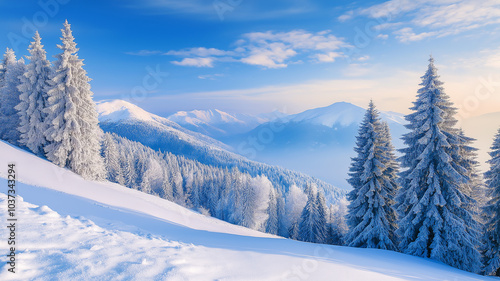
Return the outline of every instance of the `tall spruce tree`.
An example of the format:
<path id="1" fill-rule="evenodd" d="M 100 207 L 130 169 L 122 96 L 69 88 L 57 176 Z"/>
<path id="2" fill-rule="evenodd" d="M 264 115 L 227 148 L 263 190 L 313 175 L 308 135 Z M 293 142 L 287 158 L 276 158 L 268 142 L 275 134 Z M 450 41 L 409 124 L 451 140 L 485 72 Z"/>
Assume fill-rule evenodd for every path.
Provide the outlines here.
<path id="1" fill-rule="evenodd" d="M 488 275 L 493 275 L 500 276 L 500 128 L 495 137 L 490 154 L 491 158 L 488 162 L 490 165 L 490 169 L 485 174 L 488 195 L 490 199 L 484 209 L 486 215 L 489 219 L 486 224 L 486 229 L 485 242 L 486 240 L 485 264 L 484 273 Z"/>
<path id="2" fill-rule="evenodd" d="M 93 100 L 88 77 L 86 72 L 83 68 L 83 60 L 78 58 L 76 44 L 70 26 L 66 20 L 62 32 L 62 44 L 57 46 L 62 52 L 56 56 L 57 60 L 54 64 L 54 71 L 51 76 L 48 93 L 48 105 L 46 109 L 48 129 L 44 132 L 48 143 L 45 147 L 46 157 L 55 164 L 63 167 L 67 167 L 85 178 L 92 179 L 103 179 L 105 175 L 103 160 L 100 154 L 100 141 L 101 133 L 98 123 L 97 114 Z"/>
<path id="3" fill-rule="evenodd" d="M 348 209 L 348 214 L 347 218 L 350 229 L 345 239 L 348 246 L 357 247 L 387 249 L 392 250 L 396 249 L 394 234 L 395 226 L 395 213 L 392 200 L 396 187 L 394 174 L 395 164 L 388 130 L 381 121 L 373 102 L 370 102 L 369 107 L 360 126 L 355 149 L 357 156 L 352 159 L 349 182 L 354 189 L 347 195 L 350 202 Z"/>
<path id="4" fill-rule="evenodd" d="M 328 226 L 327 222 L 328 214 L 328 209 L 326 205 L 325 198 L 322 192 L 317 190 L 316 186 L 312 185 L 308 185 L 306 188 L 307 200 L 306 204 L 302 211 L 298 231 L 298 239 L 304 241 L 318 243 L 326 243 L 328 236 Z"/>
<path id="5" fill-rule="evenodd" d="M 304 208 L 301 214 L 300 221 L 298 227 L 298 240 L 309 242 L 316 242 L 316 231 L 317 223 L 315 215 L 317 209 L 315 191 L 314 192 L 310 186 L 306 190 L 307 197 L 308 199 Z"/>
<path id="6" fill-rule="evenodd" d="M 397 232 L 400 238 L 399 248 L 402 252 L 417 256 L 431 258 L 461 269 L 473 272 L 478 272 L 481 266 L 480 256 L 478 249 L 480 242 L 478 235 L 467 226 L 477 223 L 475 218 L 466 205 L 472 200 L 462 190 L 462 186 L 470 182 L 469 171 L 462 164 L 464 160 L 460 152 L 461 141 L 458 130 L 454 127 L 457 121 L 454 117 L 456 110 L 445 93 L 431 57 L 428 68 L 422 79 L 421 88 L 418 92 L 417 100 L 411 110 L 415 111 L 405 117 L 409 124 L 405 126 L 411 131 L 402 137 L 407 148 L 402 149 L 401 166 L 406 169 L 400 174 L 402 186 L 398 195 L 399 228 Z"/>
<path id="7" fill-rule="evenodd" d="M 18 128 L 20 123 L 20 119 L 15 108 L 19 103 L 20 91 L 17 89 L 21 82 L 19 77 L 24 74 L 25 68 L 24 59 L 17 60 L 13 50 L 7 48 L 2 65 L 3 72 L 0 90 L 0 138 L 18 146 L 19 136 Z"/>
<path id="8" fill-rule="evenodd" d="M 267 233 L 274 234 L 278 234 L 279 223 L 278 212 L 278 207 L 276 195 L 276 192 L 273 188 L 269 193 L 269 204 L 267 209 L 268 219 L 266 220 L 265 227 L 265 232 Z"/>
<path id="9" fill-rule="evenodd" d="M 21 83 L 18 88 L 21 93 L 19 97 L 20 103 L 15 108 L 18 112 L 20 120 L 20 124 L 18 129 L 20 133 L 19 144 L 24 145 L 37 155 L 44 155 L 43 149 L 46 144 L 44 133 L 47 127 L 45 122 L 46 116 L 45 109 L 47 105 L 47 95 L 48 83 L 51 70 L 50 62 L 46 59 L 46 52 L 43 48 L 38 30 L 33 38 L 34 40 L 29 47 L 30 56 L 28 58 L 30 61 L 24 74 L 20 76 Z"/>
<path id="10" fill-rule="evenodd" d="M 329 229 L 328 220 L 329 212 L 324 195 L 321 191 L 318 191 L 315 198 L 316 202 L 316 209 L 315 216 L 316 226 L 314 230 L 315 238 L 315 243 L 327 243 L 328 239 Z"/>

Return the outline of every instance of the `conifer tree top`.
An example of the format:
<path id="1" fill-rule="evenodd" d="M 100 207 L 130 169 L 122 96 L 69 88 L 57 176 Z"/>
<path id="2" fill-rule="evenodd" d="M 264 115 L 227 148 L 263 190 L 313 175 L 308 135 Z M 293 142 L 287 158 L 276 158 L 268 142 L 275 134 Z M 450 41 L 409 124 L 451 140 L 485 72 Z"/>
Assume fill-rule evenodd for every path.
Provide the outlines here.
<path id="1" fill-rule="evenodd" d="M 69 24 L 67 20 L 66 20 L 64 24 L 63 23 L 64 27 L 65 28 L 61 29 L 62 35 L 61 40 L 63 44 L 61 45 L 57 45 L 58 48 L 64 51 L 66 51 L 73 55 L 75 53 L 80 49 L 76 48 L 76 44 L 74 41 L 74 36 L 72 35 L 71 24 Z"/>
<path id="2" fill-rule="evenodd" d="M 15 54 L 13 50 L 9 48 L 6 48 L 6 51 L 4 55 L 4 65 L 10 64 L 16 62 L 16 58 Z"/>

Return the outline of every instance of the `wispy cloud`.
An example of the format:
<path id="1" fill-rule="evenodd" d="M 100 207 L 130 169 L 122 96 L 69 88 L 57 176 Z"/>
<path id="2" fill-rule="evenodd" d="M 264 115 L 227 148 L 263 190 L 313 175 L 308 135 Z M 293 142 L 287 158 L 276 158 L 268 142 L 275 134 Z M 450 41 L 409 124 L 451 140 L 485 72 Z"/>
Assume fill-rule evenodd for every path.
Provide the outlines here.
<path id="1" fill-rule="evenodd" d="M 137 56 L 148 56 L 162 54 L 163 52 L 155 50 L 139 50 L 141 51 L 129 52 L 125 52 L 125 54 Z"/>
<path id="2" fill-rule="evenodd" d="M 394 33 L 398 39 L 402 42 L 420 41 L 421 40 L 425 38 L 434 36 L 438 33 L 436 32 L 424 32 L 417 34 L 413 31 L 413 29 L 409 27 L 406 27 L 401 29 L 394 32 Z"/>
<path id="3" fill-rule="evenodd" d="M 391 0 L 383 3 L 360 9 L 351 11 L 342 16 L 338 20 L 347 20 L 355 16 L 364 16 L 376 19 L 381 21 L 381 25 L 375 26 L 379 30 L 386 29 L 392 31 L 396 38 L 403 42 L 419 41 L 431 37 L 441 37 L 456 34 L 475 29 L 488 25 L 500 23 L 500 2 L 497 0 L 485 0 L 481 1 L 473 0 Z"/>
<path id="4" fill-rule="evenodd" d="M 198 78 L 204 80 L 216 80 L 216 79 L 224 76 L 224 74 L 217 73 L 215 74 L 209 74 L 203 75 L 199 75 Z"/>
<path id="5" fill-rule="evenodd" d="M 336 58 L 343 56 L 340 53 L 336 52 L 327 52 L 329 53 L 319 54 L 314 54 L 316 55 L 312 56 L 316 58 L 318 62 L 334 62 Z"/>
<path id="6" fill-rule="evenodd" d="M 184 66 L 203 67 L 213 67 L 214 58 L 208 57 L 204 57 L 202 58 L 185 58 L 180 61 L 173 61 L 172 63 L 177 65 Z"/>
<path id="7" fill-rule="evenodd" d="M 273 0 L 274 8 L 270 8 L 269 4 L 267 0 L 240 1 L 230 0 L 137 0 L 127 0 L 125 5 L 134 9 L 141 9 L 150 13 L 156 14 L 179 15 L 195 17 L 199 20 L 214 20 L 249 21 L 266 20 L 287 17 L 300 14 L 308 13 L 316 10 L 317 8 L 312 2 L 299 0 Z"/>
<path id="8" fill-rule="evenodd" d="M 343 39 L 335 36 L 328 30 L 315 33 L 308 32 L 304 30 L 294 30 L 289 32 L 275 32 L 271 31 L 263 32 L 255 32 L 243 34 L 240 39 L 235 42 L 236 47 L 232 50 L 223 50 L 212 48 L 199 47 L 180 50 L 172 50 L 165 53 L 167 55 L 185 57 L 181 62 L 176 61 L 175 64 L 187 66 L 201 66 L 212 67 L 214 61 L 225 62 L 236 62 L 268 68 L 283 68 L 292 63 L 296 63 L 300 61 L 299 57 L 311 58 L 310 62 L 334 62 L 336 58 L 344 56 L 340 49 L 350 47 Z M 195 64 L 193 60 L 203 61 L 202 58 L 211 58 L 210 63 L 202 64 Z M 292 60 L 297 57 L 298 59 Z"/>
<path id="9" fill-rule="evenodd" d="M 141 9 L 146 9 L 152 12 L 166 14 L 187 14 L 198 15 L 215 14 L 214 8 L 212 2 L 213 1 L 193 0 L 188 1 L 182 0 L 144 0 L 138 1 L 134 0 L 130 0 L 126 2 L 129 7 L 136 9 L 143 8 Z"/>
<path id="10" fill-rule="evenodd" d="M 172 50 L 165 53 L 165 55 L 184 56 L 197 56 L 201 57 L 212 56 L 233 56 L 235 53 L 232 51 L 225 51 L 214 48 L 211 48 L 200 47 L 196 48 L 190 48 L 177 51 Z"/>

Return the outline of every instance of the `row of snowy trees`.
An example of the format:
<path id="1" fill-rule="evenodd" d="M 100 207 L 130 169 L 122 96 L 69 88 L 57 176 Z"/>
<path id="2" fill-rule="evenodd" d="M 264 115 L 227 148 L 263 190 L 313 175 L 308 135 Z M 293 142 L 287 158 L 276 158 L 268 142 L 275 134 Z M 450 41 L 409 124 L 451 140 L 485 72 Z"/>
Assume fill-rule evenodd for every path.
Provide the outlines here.
<path id="1" fill-rule="evenodd" d="M 76 45 L 70 26 L 66 20 L 62 30 L 61 45 L 57 46 L 62 52 L 55 56 L 56 60 L 53 64 L 48 60 L 39 35 L 37 31 L 29 48 L 28 65 L 22 58 L 18 60 L 11 49 L 6 50 L 0 70 L 0 121 L 2 125 L 0 131 L 1 138 L 15 145 L 19 145 L 27 148 L 37 155 L 45 157 L 56 165 L 68 168 L 88 179 L 105 179 L 105 171 L 103 160 L 100 156 L 100 136 L 102 132 L 98 125 L 97 115 L 87 74 L 83 67 L 83 60 L 78 58 Z"/>
<path id="2" fill-rule="evenodd" d="M 382 122 L 372 101 L 359 128 L 355 150 L 358 155 L 352 159 L 349 182 L 354 189 L 348 194 L 349 203 L 347 218 L 349 230 L 343 241 L 348 246 L 397 250 L 412 255 L 434 259 L 467 271 L 500 276 L 500 130 L 494 142 L 489 163 L 492 168 L 485 174 L 487 191 L 485 196 L 481 175 L 477 172 L 476 149 L 470 146 L 474 140 L 465 136 L 462 130 L 456 128 L 455 109 L 445 93 L 431 57 L 428 69 L 423 77 L 416 101 L 411 109 L 413 113 L 406 116 L 408 133 L 402 136 L 406 147 L 400 150 L 402 154 L 399 160 L 402 170 L 398 173 L 399 169 L 387 124 Z"/>

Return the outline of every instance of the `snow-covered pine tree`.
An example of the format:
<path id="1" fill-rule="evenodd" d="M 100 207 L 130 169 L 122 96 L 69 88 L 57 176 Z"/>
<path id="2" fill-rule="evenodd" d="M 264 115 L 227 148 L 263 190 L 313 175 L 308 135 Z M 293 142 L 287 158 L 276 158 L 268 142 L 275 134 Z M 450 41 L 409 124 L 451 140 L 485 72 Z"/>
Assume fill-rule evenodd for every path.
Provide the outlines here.
<path id="1" fill-rule="evenodd" d="M 346 220 L 348 206 L 348 202 L 346 198 L 341 200 L 335 205 L 331 205 L 329 209 L 329 230 L 327 243 L 335 245 L 344 245 L 344 238 L 348 232 L 348 226 Z"/>
<path id="2" fill-rule="evenodd" d="M 272 188 L 269 193 L 269 204 L 267 210 L 268 218 L 266 221 L 265 228 L 265 232 L 267 233 L 274 234 L 278 234 L 279 221 L 278 220 L 278 208 L 277 204 L 276 191 Z"/>
<path id="3" fill-rule="evenodd" d="M 383 121 L 381 123 L 381 128 L 380 132 L 381 142 L 384 148 L 385 154 L 385 158 L 382 159 L 386 167 L 384 174 L 389 181 L 390 185 L 388 189 L 389 196 L 388 196 L 391 200 L 391 204 L 394 207 L 395 202 L 393 201 L 399 188 L 398 181 L 399 168 L 399 164 L 395 155 L 395 149 L 392 143 L 392 139 L 389 126 L 387 122 Z M 395 209 L 389 214 L 388 219 L 393 226 L 395 227 L 396 222 L 397 218 Z M 394 227 L 393 231 L 395 231 Z"/>
<path id="4" fill-rule="evenodd" d="M 381 122 L 378 112 L 371 100 L 359 129 L 355 149 L 357 156 L 352 159 L 348 181 L 354 189 L 347 195 L 350 202 L 348 209 L 348 214 L 347 218 L 350 229 L 345 239 L 346 245 L 354 247 L 374 248 L 396 250 L 394 231 L 395 212 L 393 208 L 393 198 L 395 186 L 395 180 L 388 168 L 394 168 L 390 155 L 390 137 L 387 130 Z"/>
<path id="5" fill-rule="evenodd" d="M 491 159 L 487 162 L 491 165 L 489 169 L 485 174 L 488 195 L 490 199 L 484 209 L 485 214 L 489 219 L 486 224 L 485 247 L 486 250 L 485 255 L 485 262 L 484 273 L 487 275 L 493 275 L 500 276 L 500 128 L 495 137 L 490 153 Z"/>
<path id="6" fill-rule="evenodd" d="M 306 205 L 308 200 L 308 196 L 298 187 L 294 184 L 290 186 L 290 187 L 286 195 L 283 217 L 284 224 L 282 228 L 286 228 L 287 232 L 287 238 L 298 239 L 299 235 L 299 225 L 301 217 L 302 212 Z"/>
<path id="7" fill-rule="evenodd" d="M 301 215 L 300 220 L 298 231 L 298 240 L 309 242 L 315 242 L 315 232 L 317 222 L 316 221 L 315 213 L 317 212 L 316 199 L 315 192 L 309 188 L 306 192 L 308 199 L 304 208 Z"/>
<path id="8" fill-rule="evenodd" d="M 44 132 L 48 143 L 45 147 L 46 157 L 55 164 L 62 167 L 67 167 L 85 178 L 98 180 L 105 178 L 105 171 L 102 157 L 100 155 L 100 143 L 101 133 L 98 123 L 97 114 L 93 100 L 88 77 L 86 72 L 83 68 L 83 60 L 78 58 L 76 44 L 69 23 L 66 21 L 62 30 L 62 44 L 57 46 L 62 52 L 56 56 L 57 60 L 54 64 L 54 71 L 51 75 L 50 86 L 48 92 L 48 105 L 46 109 L 48 129 Z"/>
<path id="9" fill-rule="evenodd" d="M 464 208 L 466 208 L 476 217 L 476 223 L 467 226 L 473 231 L 478 231 L 484 226 L 482 225 L 483 219 L 481 210 L 485 203 L 485 193 L 483 180 L 478 171 L 479 163 L 477 160 L 477 148 L 472 147 L 472 143 L 476 140 L 466 136 L 463 130 L 459 128 L 458 135 L 460 141 L 459 152 L 461 156 L 461 161 L 460 165 L 466 170 L 466 174 L 470 180 L 461 186 L 462 192 L 467 196 L 468 202 L 464 202 Z"/>
<path id="10" fill-rule="evenodd" d="M 276 191 L 276 206 L 277 210 L 278 226 L 277 235 L 284 237 L 288 237 L 289 235 L 287 225 L 288 218 L 288 214 L 285 211 L 285 205 L 286 207 L 285 199 L 280 189 L 274 191 Z"/>
<path id="11" fill-rule="evenodd" d="M 392 138 L 389 126 L 387 122 L 383 121 L 381 123 L 381 128 L 380 132 L 381 142 L 385 152 L 385 157 L 381 160 L 384 164 L 386 168 L 383 173 L 387 181 L 387 190 L 386 188 L 387 196 L 386 201 L 388 205 L 386 217 L 389 224 L 391 236 L 397 249 L 397 238 L 396 234 L 397 226 L 397 215 L 395 198 L 400 187 L 399 184 L 399 164 L 395 155 L 395 149 L 392 143 Z"/>
<path id="12" fill-rule="evenodd" d="M 122 185 L 126 183 L 123 175 L 121 166 L 119 153 L 117 149 L 116 144 L 111 134 L 107 133 L 103 135 L 102 154 L 107 172 L 107 179 L 112 182 L 118 183 Z"/>
<path id="13" fill-rule="evenodd" d="M 315 237 L 314 239 L 316 243 L 326 243 L 328 239 L 328 226 L 327 219 L 329 214 L 329 210 L 326 204 L 325 198 L 322 192 L 318 191 L 315 199 L 316 211 L 314 215 L 316 223 L 316 228 L 315 226 L 314 233 Z"/>
<path id="14" fill-rule="evenodd" d="M 17 87 L 21 93 L 19 97 L 20 103 L 14 107 L 18 112 L 20 123 L 18 130 L 20 133 L 19 143 L 25 146 L 39 156 L 44 155 L 43 149 L 46 144 L 44 133 L 47 127 L 45 122 L 46 114 L 44 110 L 47 104 L 47 95 L 48 83 L 51 70 L 50 62 L 46 59 L 46 52 L 43 47 L 38 31 L 37 31 L 28 49 L 31 56 L 27 57 L 30 61 L 26 67 L 25 73 L 20 76 L 21 84 Z"/>
<path id="15" fill-rule="evenodd" d="M 317 190 L 317 187 L 313 184 L 309 184 L 306 188 L 307 200 L 306 204 L 302 211 L 298 231 L 298 239 L 304 241 L 318 243 L 326 243 L 327 239 L 328 231 L 327 219 L 328 211 L 323 193 Z"/>
<path id="16" fill-rule="evenodd" d="M 11 49 L 7 48 L 6 51 L 6 52 L 3 56 L 2 61 L 0 64 L 0 88 L 3 86 L 5 75 L 7 64 L 14 62 L 15 62 L 15 57 L 8 53 L 10 53 Z"/>
<path id="17" fill-rule="evenodd" d="M 417 100 L 411 110 L 415 111 L 405 117 L 409 124 L 405 127 L 411 131 L 402 137 L 407 147 L 400 150 L 403 154 L 401 158 L 401 166 L 406 169 L 401 173 L 401 187 L 397 195 L 399 218 L 399 226 L 397 233 L 400 239 L 399 247 L 402 252 L 417 256 L 431 258 L 461 269 L 473 272 L 478 272 L 481 266 L 480 254 L 477 249 L 480 244 L 479 238 L 466 226 L 475 223 L 475 218 L 468 209 L 463 207 L 469 200 L 460 187 L 469 181 L 468 172 L 461 164 L 463 160 L 459 151 L 461 142 L 455 125 L 457 121 L 454 117 L 456 110 L 445 93 L 431 57 L 427 71 L 423 77 Z"/>
<path id="18" fill-rule="evenodd" d="M 19 133 L 18 129 L 20 122 L 19 117 L 15 108 L 19 103 L 20 92 L 17 87 L 21 84 L 19 77 L 24 74 L 25 68 L 24 59 L 17 60 L 13 50 L 7 48 L 4 58 L 3 67 L 4 71 L 0 91 L 0 138 L 9 142 L 15 145 L 18 145 L 19 137 Z"/>

